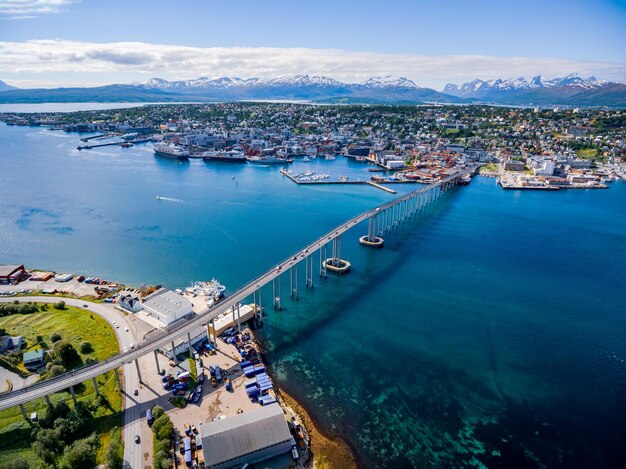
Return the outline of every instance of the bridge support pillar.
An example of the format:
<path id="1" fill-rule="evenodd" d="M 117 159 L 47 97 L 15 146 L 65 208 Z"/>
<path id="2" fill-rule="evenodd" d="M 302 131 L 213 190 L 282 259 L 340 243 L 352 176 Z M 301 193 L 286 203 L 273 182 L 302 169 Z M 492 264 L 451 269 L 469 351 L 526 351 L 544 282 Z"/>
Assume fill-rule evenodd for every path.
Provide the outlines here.
<path id="1" fill-rule="evenodd" d="M 123 390 L 120 379 L 118 369 L 115 369 L 114 371 L 114 375 L 120 392 L 123 392 Z"/>
<path id="2" fill-rule="evenodd" d="M 280 274 L 277 278 L 273 279 L 273 306 L 275 310 L 281 310 L 282 308 L 281 300 L 280 285 L 281 283 Z"/>
<path id="3" fill-rule="evenodd" d="M 368 234 L 359 238 L 360 244 L 370 247 L 382 247 L 384 241 L 382 237 L 377 236 L 376 226 L 377 224 L 377 215 L 368 218 Z"/>
<path id="4" fill-rule="evenodd" d="M 240 314 L 240 304 L 238 304 L 237 307 L 237 321 L 238 331 L 241 332 Z"/>
<path id="5" fill-rule="evenodd" d="M 157 372 L 157 374 L 160 374 L 160 369 L 158 357 L 158 353 L 155 349 L 154 354 L 155 361 Z"/>
<path id="6" fill-rule="evenodd" d="M 135 363 L 136 369 L 138 375 L 139 381 L 139 383 L 143 383 L 141 375 L 140 367 L 139 364 L 138 359 L 135 359 Z"/>
<path id="7" fill-rule="evenodd" d="M 96 393 L 98 396 L 100 395 L 99 388 L 96 377 L 92 378 L 92 379 Z"/>
<path id="8" fill-rule="evenodd" d="M 52 405 L 50 399 L 48 395 L 45 395 L 44 397 L 48 406 L 48 407 L 52 407 Z"/>
<path id="9" fill-rule="evenodd" d="M 218 339 L 215 326 L 215 321 L 213 318 L 211 321 L 211 328 L 213 332 L 214 344 L 215 349 L 217 350 L 219 349 L 218 342 L 217 338 Z"/>
<path id="10" fill-rule="evenodd" d="M 192 349 L 190 333 L 188 331 L 187 335 L 188 341 L 188 349 L 190 358 L 193 358 L 193 349 Z"/>
<path id="11" fill-rule="evenodd" d="M 172 359 L 175 365 L 177 365 L 177 359 L 175 347 L 174 341 L 172 339 L 171 343 L 172 351 Z"/>
<path id="12" fill-rule="evenodd" d="M 73 402 L 76 407 L 77 404 L 77 400 L 73 386 L 70 386 L 69 388 Z"/>
<path id="13" fill-rule="evenodd" d="M 19 406 L 22 414 L 25 420 L 30 423 L 30 420 L 27 415 L 25 409 L 24 404 L 20 404 Z"/>

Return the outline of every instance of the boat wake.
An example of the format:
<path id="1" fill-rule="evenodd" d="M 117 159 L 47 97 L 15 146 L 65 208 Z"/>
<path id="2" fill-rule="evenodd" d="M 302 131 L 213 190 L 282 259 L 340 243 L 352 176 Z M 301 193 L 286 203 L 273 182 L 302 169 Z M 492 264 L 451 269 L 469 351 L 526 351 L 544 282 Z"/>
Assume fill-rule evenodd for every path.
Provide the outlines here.
<path id="1" fill-rule="evenodd" d="M 157 200 L 161 200 L 173 202 L 178 203 L 183 203 L 184 201 L 180 199 L 179 199 L 157 195 L 156 198 Z"/>

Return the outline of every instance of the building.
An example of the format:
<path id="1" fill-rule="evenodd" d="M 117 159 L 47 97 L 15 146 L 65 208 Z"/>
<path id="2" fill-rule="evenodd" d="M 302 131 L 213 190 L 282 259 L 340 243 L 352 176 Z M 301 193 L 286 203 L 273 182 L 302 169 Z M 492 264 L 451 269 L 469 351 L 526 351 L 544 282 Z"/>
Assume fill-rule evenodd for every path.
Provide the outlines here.
<path id="1" fill-rule="evenodd" d="M 129 311 L 133 312 L 137 312 L 142 309 L 142 305 L 140 300 L 136 297 L 129 294 L 123 294 L 118 297 L 118 305 L 123 308 Z"/>
<path id="2" fill-rule="evenodd" d="M 26 271 L 23 265 L 0 265 L 0 284 L 12 284 L 17 283 L 26 275 Z"/>
<path id="3" fill-rule="evenodd" d="M 157 319 L 163 324 L 167 326 L 185 317 L 190 318 L 192 314 L 192 304 L 188 299 L 179 294 L 164 288 L 162 288 L 145 298 L 143 305 L 143 309 L 148 315 Z"/>
<path id="4" fill-rule="evenodd" d="M 242 467 L 245 463 L 254 464 L 291 451 L 291 435 L 281 407 L 276 403 L 209 423 L 201 425 L 201 437 L 203 454 L 206 468 L 225 469 L 235 467 Z"/>
<path id="5" fill-rule="evenodd" d="M 34 351 L 23 353 L 23 362 L 25 367 L 29 369 L 37 369 L 45 364 L 45 350 L 41 349 Z"/>
<path id="6" fill-rule="evenodd" d="M 5 335 L 0 337 L 0 353 L 9 352 L 17 350 L 20 350 L 24 343 L 23 336 L 16 336 L 12 337 L 12 336 Z"/>
<path id="7" fill-rule="evenodd" d="M 524 162 L 515 160 L 510 160 L 505 163 L 504 170 L 511 171 L 523 171 L 525 167 L 525 166 Z"/>

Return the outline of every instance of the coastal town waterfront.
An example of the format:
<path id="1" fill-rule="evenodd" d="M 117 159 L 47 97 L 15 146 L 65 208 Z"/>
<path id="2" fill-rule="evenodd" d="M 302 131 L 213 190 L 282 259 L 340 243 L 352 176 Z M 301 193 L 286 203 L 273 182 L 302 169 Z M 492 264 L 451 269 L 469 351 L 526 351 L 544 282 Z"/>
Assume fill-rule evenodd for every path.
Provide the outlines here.
<path id="1" fill-rule="evenodd" d="M 501 191 L 492 178 L 476 177 L 469 186 L 455 189 L 387 239 L 383 250 L 370 250 L 358 245 L 359 230 L 352 230 L 344 239 L 344 254 L 354 266 L 349 276 L 316 280 L 313 290 L 302 287 L 299 301 L 284 300 L 282 311 L 269 310 L 257 335 L 264 347 L 271 376 L 308 410 L 322 432 L 344 436 L 364 466 L 475 465 L 508 465 L 521 461 L 550 465 L 571 463 L 610 467 L 624 458 L 619 435 L 626 413 L 619 392 L 625 385 L 622 301 L 625 222 L 626 184 L 616 180 L 608 190 L 541 192 Z M 77 135 L 33 127 L 0 125 L 2 169 L 1 201 L 2 263 L 23 263 L 63 272 L 98 276 L 137 286 L 146 283 L 184 289 L 192 280 L 216 277 L 233 290 L 346 218 L 392 199 L 394 195 L 366 187 L 301 186 L 293 184 L 276 169 L 249 165 L 210 165 L 201 160 L 181 161 L 154 157 L 150 146 L 106 147 L 89 152 L 76 150 Z M 320 172 L 367 174 L 367 165 L 338 156 L 336 160 L 315 159 Z M 394 186 L 399 192 L 414 190 L 412 184 Z"/>

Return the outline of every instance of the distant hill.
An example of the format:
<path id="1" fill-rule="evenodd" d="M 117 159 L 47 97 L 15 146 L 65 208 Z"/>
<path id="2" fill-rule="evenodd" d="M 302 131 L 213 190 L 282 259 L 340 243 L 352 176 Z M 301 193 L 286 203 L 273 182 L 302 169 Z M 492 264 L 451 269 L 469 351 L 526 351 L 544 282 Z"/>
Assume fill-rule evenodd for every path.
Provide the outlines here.
<path id="1" fill-rule="evenodd" d="M 524 105 L 557 105 L 626 107 L 626 84 L 608 81 L 598 80 L 593 76 L 585 79 L 574 73 L 563 78 L 547 79 L 541 76 L 536 76 L 529 80 L 523 77 L 511 80 L 498 79 L 485 81 L 477 79 L 460 85 L 452 84 L 446 85 L 443 92 L 457 97 L 501 104 Z"/>
<path id="2" fill-rule="evenodd" d="M 17 89 L 17 88 L 7 84 L 4 82 L 0 80 L 0 92 Z"/>
<path id="3" fill-rule="evenodd" d="M 83 102 L 201 102 L 247 100 L 293 100 L 334 103 L 416 104 L 429 102 L 462 104 L 478 102 L 511 105 L 558 105 L 626 107 L 626 84 L 599 80 L 593 77 L 584 79 L 573 73 L 563 78 L 547 79 L 539 75 L 529 80 L 522 78 L 511 80 L 498 79 L 485 81 L 478 79 L 460 85 L 447 84 L 442 92 L 419 86 L 407 78 L 392 76 L 377 76 L 359 83 L 345 83 L 325 76 L 294 75 L 263 79 L 253 78 L 222 77 L 214 79 L 203 77 L 191 80 L 170 81 L 159 78 L 153 78 L 144 82 L 87 88 L 17 89 L 0 81 L 0 103 Z"/>
<path id="4" fill-rule="evenodd" d="M 344 98 L 352 102 L 399 103 L 443 102 L 441 103 L 467 102 L 468 100 L 439 92 L 429 88 L 420 87 L 407 78 L 390 76 L 374 77 L 357 84 L 344 83 L 327 77 L 303 75 L 294 75 L 267 79 L 254 78 L 244 79 L 233 77 L 224 77 L 216 79 L 201 77 L 193 80 L 171 81 L 155 78 L 139 83 L 110 85 L 92 88 L 22 89 L 9 90 L 0 94 L 0 103 L 75 102 L 98 102 L 201 101 L 261 100 L 298 100 L 322 102 Z"/>

